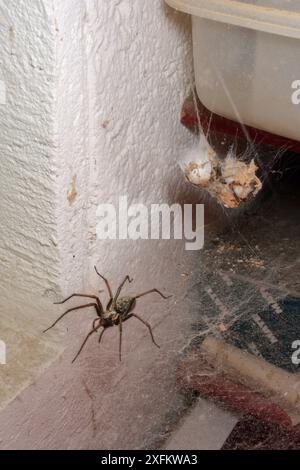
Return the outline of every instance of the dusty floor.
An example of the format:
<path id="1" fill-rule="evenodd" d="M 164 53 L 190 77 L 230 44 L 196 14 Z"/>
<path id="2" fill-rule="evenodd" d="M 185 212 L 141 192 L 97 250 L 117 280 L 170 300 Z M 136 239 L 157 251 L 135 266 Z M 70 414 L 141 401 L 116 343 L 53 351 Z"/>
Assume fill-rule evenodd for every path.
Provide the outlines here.
<path id="1" fill-rule="evenodd" d="M 240 346 L 255 354 L 255 340 L 266 360 L 289 371 L 300 374 L 300 366 L 292 366 L 290 359 L 290 338 L 300 339 L 295 313 L 297 309 L 290 310 L 289 318 L 284 319 L 283 323 L 276 325 L 281 335 L 278 343 L 271 346 L 265 338 L 255 336 L 248 323 L 254 312 L 261 313 L 269 308 L 276 311 L 285 299 L 300 299 L 300 217 L 299 219 L 300 197 L 297 180 L 294 176 L 274 185 L 272 191 L 258 199 L 251 208 L 229 225 L 227 229 L 207 243 L 205 250 L 201 254 L 201 271 L 194 278 L 188 295 L 195 322 L 193 326 L 195 334 L 192 344 L 196 344 L 210 333 L 218 332 L 220 325 L 238 326 L 233 331 Z M 228 437 L 227 448 L 243 448 L 247 439 L 242 437 L 257 427 L 262 443 L 254 439 L 252 448 L 267 445 L 272 448 L 272 431 L 278 436 L 273 442 L 274 448 L 284 448 L 287 442 L 286 435 L 279 432 L 277 428 L 268 425 L 253 423 L 253 419 L 244 419 L 231 435 L 232 430 L 243 414 L 228 412 L 211 401 L 199 399 L 187 415 L 182 419 L 165 445 L 169 449 L 183 448 L 198 449 L 221 449 Z M 293 306 L 299 305 L 293 301 Z"/>

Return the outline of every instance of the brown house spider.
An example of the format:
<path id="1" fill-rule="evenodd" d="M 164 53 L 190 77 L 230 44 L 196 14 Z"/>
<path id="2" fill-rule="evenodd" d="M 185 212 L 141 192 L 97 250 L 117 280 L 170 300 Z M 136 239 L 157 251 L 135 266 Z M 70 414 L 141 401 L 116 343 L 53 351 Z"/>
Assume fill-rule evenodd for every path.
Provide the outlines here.
<path id="1" fill-rule="evenodd" d="M 113 295 L 110 285 L 107 279 L 99 273 L 96 267 L 94 267 L 97 275 L 105 282 L 109 297 L 105 312 L 100 300 L 98 296 L 74 293 L 64 300 L 54 304 L 63 304 L 73 297 L 80 297 L 94 299 L 94 302 L 82 305 L 69 309 L 65 312 L 48 328 L 44 332 L 44 333 L 51 329 L 64 317 L 69 313 L 73 311 L 89 307 L 94 307 L 98 317 L 93 321 L 92 330 L 89 332 L 72 362 L 73 363 L 77 359 L 91 335 L 103 327 L 99 337 L 98 343 L 100 343 L 105 330 L 114 326 L 119 326 L 119 358 L 121 362 L 122 338 L 122 324 L 127 320 L 134 317 L 143 323 L 148 329 L 153 343 L 159 348 L 159 346 L 155 341 L 150 324 L 144 320 L 138 315 L 132 312 L 136 304 L 136 300 L 148 294 L 156 292 L 164 299 L 170 298 L 172 296 L 164 296 L 159 290 L 155 288 L 133 297 L 123 297 L 119 298 L 122 289 L 127 280 L 130 284 L 133 280 L 127 275 L 118 288 L 116 294 Z"/>

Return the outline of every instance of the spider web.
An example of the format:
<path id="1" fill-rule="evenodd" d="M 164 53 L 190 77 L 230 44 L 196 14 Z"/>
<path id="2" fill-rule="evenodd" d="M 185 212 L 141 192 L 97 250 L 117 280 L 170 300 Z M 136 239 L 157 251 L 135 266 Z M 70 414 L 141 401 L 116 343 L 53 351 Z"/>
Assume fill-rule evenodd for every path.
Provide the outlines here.
<path id="1" fill-rule="evenodd" d="M 249 162 L 254 158 L 259 167 L 263 188 L 257 197 L 235 209 L 227 209 L 215 200 L 209 186 L 199 190 L 199 198 L 205 203 L 207 212 L 214 215 L 223 227 L 214 222 L 206 226 L 206 246 L 200 257 L 198 270 L 190 284 L 186 299 L 194 318 L 191 337 L 183 353 L 192 361 L 195 353 L 199 360 L 198 367 L 194 363 L 189 370 L 189 360 L 184 362 L 187 371 L 183 372 L 185 385 L 194 376 L 208 376 L 213 383 L 213 377 L 229 378 L 235 383 L 245 386 L 287 410 L 283 397 L 290 393 L 288 384 L 284 382 L 286 377 L 294 377 L 296 388 L 300 386 L 300 364 L 293 360 L 293 343 L 300 340 L 300 288 L 299 277 L 300 271 L 299 244 L 300 226 L 298 214 L 299 210 L 299 156 L 290 152 L 287 147 L 275 148 L 251 140 L 246 128 L 241 121 L 237 107 L 229 96 L 236 113 L 236 120 L 244 127 L 245 141 L 218 135 L 209 128 L 204 137 L 213 145 L 225 142 L 227 147 L 218 158 L 223 159 L 229 151 L 235 160 Z M 230 371 L 227 361 L 219 357 L 207 356 L 202 347 L 206 339 L 214 336 L 223 344 L 233 346 L 232 355 L 242 350 L 245 355 L 234 371 Z M 253 363 L 253 370 L 246 374 L 244 361 L 256 357 L 274 372 L 276 377 L 277 396 L 273 396 L 265 383 L 260 385 L 255 367 L 259 368 L 260 363 Z M 293 424 L 299 424 L 300 402 L 286 411 Z M 224 389 L 224 395 L 210 391 L 212 398 L 231 405 L 230 391 Z M 194 83 L 192 87 L 195 106 L 198 110 L 198 102 Z M 193 149 L 194 157 L 198 152 L 199 162 L 203 161 L 203 155 L 199 155 L 199 146 Z M 183 170 L 188 158 L 185 154 L 179 164 Z M 198 114 L 200 141 L 204 135 Z M 207 394 L 207 383 L 197 387 Z M 227 94 L 226 85 L 214 67 Z M 232 389 L 232 395 L 236 394 L 235 385 Z M 264 414 L 264 419 L 275 419 Z M 240 411 L 247 411 L 246 405 Z"/>

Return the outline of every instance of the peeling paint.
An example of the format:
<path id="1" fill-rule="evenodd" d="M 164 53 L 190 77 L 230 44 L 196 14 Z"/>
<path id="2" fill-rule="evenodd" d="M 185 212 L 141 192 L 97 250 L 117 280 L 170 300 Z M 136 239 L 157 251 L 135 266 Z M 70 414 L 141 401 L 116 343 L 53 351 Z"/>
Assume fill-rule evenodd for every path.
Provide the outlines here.
<path id="1" fill-rule="evenodd" d="M 70 205 L 72 205 L 76 199 L 76 198 L 78 194 L 76 187 L 77 185 L 77 177 L 75 174 L 72 178 L 71 186 L 71 190 L 68 193 L 67 198 L 69 202 Z"/>
<path id="2" fill-rule="evenodd" d="M 110 122 L 107 118 L 105 121 L 104 119 L 101 123 L 101 127 L 104 129 L 106 129 L 108 126 Z"/>

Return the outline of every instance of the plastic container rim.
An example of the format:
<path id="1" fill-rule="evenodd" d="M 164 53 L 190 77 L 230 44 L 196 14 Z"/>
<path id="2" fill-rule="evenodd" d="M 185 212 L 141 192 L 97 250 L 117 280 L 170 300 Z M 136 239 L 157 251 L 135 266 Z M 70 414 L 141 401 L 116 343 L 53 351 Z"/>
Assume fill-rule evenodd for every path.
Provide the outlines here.
<path id="1" fill-rule="evenodd" d="M 254 30 L 275 34 L 292 38 L 300 38 L 300 12 L 294 12 L 276 8 L 266 7 L 249 4 L 234 0 L 165 0 L 167 4 L 175 9 L 201 18 L 208 19 L 232 25 L 248 28 Z"/>

